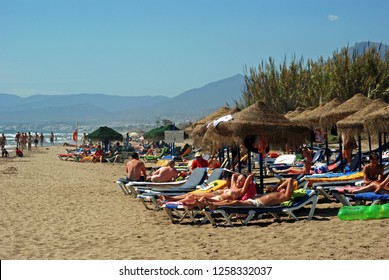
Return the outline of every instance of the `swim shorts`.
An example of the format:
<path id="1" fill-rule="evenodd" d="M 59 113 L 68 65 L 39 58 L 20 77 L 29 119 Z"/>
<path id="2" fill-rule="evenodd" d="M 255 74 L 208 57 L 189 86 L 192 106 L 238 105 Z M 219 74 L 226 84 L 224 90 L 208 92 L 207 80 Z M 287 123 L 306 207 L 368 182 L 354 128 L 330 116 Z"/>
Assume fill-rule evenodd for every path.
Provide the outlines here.
<path id="1" fill-rule="evenodd" d="M 262 206 L 264 205 L 260 202 L 260 201 L 259 199 L 247 199 L 246 201 L 250 202 L 251 203 L 255 206 L 257 207 Z"/>

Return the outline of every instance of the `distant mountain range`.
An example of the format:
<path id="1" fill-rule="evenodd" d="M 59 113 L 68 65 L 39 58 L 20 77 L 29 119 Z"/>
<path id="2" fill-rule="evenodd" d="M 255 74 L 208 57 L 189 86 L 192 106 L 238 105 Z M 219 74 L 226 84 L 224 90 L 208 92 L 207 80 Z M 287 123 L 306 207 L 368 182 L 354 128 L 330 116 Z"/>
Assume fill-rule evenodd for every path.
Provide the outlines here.
<path id="1" fill-rule="evenodd" d="M 357 42 L 353 47 L 349 47 L 349 51 L 352 55 L 354 51 L 357 55 L 360 55 L 364 53 L 366 49 L 373 48 L 375 48 L 383 59 L 385 59 L 386 52 L 389 50 L 389 45 L 381 44 L 383 43 L 369 42 Z"/>
<path id="2" fill-rule="evenodd" d="M 168 119 L 174 122 L 180 122 L 200 118 L 226 105 L 226 103 L 232 104 L 241 97 L 244 81 L 244 76 L 239 73 L 231 77 L 210 83 L 202 87 L 186 91 L 179 95 L 171 98 L 163 96 L 142 96 L 132 97 L 114 96 L 106 94 L 88 94 L 56 95 L 36 95 L 28 97 L 21 97 L 11 94 L 0 94 L 0 118 L 2 122 L 61 122 L 65 121 L 70 122 L 80 121 L 85 122 L 91 121 L 95 122 L 114 121 L 120 121 L 132 123 L 147 122 L 154 122 L 158 119 Z"/>
<path id="3" fill-rule="evenodd" d="M 153 123 L 157 120 L 168 119 L 177 123 L 201 118 L 227 104 L 234 105 L 235 101 L 240 99 L 244 85 L 244 76 L 239 74 L 211 83 L 199 88 L 189 90 L 171 98 L 164 96 L 142 96 L 132 97 L 114 96 L 106 94 L 89 94 L 85 93 L 69 95 L 36 95 L 28 97 L 21 97 L 11 94 L 0 94 L 0 119 L 3 124 L 7 122 L 16 123 L 49 122 L 75 122 L 79 121 L 84 123 L 93 122 L 97 123 L 118 122 L 128 124 Z M 383 58 L 389 46 L 384 44 L 369 42 L 360 42 L 349 48 L 350 53 L 355 52 L 360 55 L 368 48 L 373 47 L 377 48 Z"/>

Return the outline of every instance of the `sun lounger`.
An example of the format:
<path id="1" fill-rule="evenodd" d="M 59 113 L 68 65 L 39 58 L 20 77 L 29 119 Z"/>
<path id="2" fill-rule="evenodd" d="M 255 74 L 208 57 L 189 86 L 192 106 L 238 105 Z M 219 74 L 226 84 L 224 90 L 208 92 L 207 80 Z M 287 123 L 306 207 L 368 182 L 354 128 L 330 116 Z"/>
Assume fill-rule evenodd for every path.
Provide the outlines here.
<path id="1" fill-rule="evenodd" d="M 143 156 L 144 160 L 149 161 L 157 161 L 157 160 L 162 158 L 167 152 L 167 148 L 165 147 L 161 150 L 160 154 L 156 155 L 145 155 Z"/>
<path id="2" fill-rule="evenodd" d="M 137 188 L 144 189 L 150 189 L 158 187 L 169 188 L 178 187 L 184 185 L 186 182 L 186 180 L 167 182 L 157 182 L 135 181 L 130 181 L 124 178 L 119 178 L 116 183 L 123 192 L 127 195 L 132 195 L 135 199 L 138 194 L 137 189 Z M 134 190 L 135 188 L 135 192 L 130 190 Z"/>
<path id="3" fill-rule="evenodd" d="M 249 225 L 248 224 L 257 214 L 261 219 L 264 214 L 269 214 L 278 220 L 280 220 L 280 214 L 286 214 L 295 220 L 299 220 L 293 212 L 301 208 L 310 203 L 312 203 L 307 219 L 311 220 L 314 214 L 318 198 L 316 192 L 313 190 L 306 190 L 306 195 L 295 199 L 290 206 L 258 206 L 260 207 L 252 206 L 223 206 L 219 207 L 215 210 L 205 209 L 204 213 L 213 226 L 217 226 L 218 224 L 215 219 L 215 215 L 220 215 L 224 218 L 224 222 L 229 226 L 233 226 L 232 217 L 238 214 L 240 215 L 244 215 L 247 217 L 241 222 L 245 225 Z"/>
<path id="4" fill-rule="evenodd" d="M 345 206 L 352 206 L 352 202 L 353 202 L 357 205 L 364 204 L 369 201 L 371 204 L 375 204 L 385 202 L 385 203 L 389 202 L 389 194 L 377 194 L 373 192 L 357 193 L 358 194 L 349 193 L 347 192 L 347 188 L 342 189 L 340 188 L 335 188 L 331 190 L 332 195 Z"/>
<path id="5" fill-rule="evenodd" d="M 317 193 L 322 195 L 326 198 L 330 200 L 334 199 L 332 198 L 339 199 L 331 193 L 331 190 L 334 189 L 341 187 L 352 186 L 361 185 L 359 184 L 363 183 L 363 179 L 356 179 L 354 180 L 339 181 L 331 182 L 319 182 L 315 183 L 310 187 L 313 189 L 317 191 Z"/>
<path id="6" fill-rule="evenodd" d="M 189 218 L 192 222 L 196 222 L 201 221 L 199 222 L 204 223 L 207 221 L 207 217 L 204 215 L 203 211 L 197 208 L 189 209 L 180 202 L 168 202 L 164 204 L 163 203 L 162 207 L 172 223 L 178 222 L 181 223 L 185 218 Z M 256 190 L 255 185 L 252 181 L 252 184 L 246 194 L 245 193 L 241 199 L 242 200 L 246 200 L 249 198 L 253 198 L 256 194 Z M 200 216 L 200 219 L 195 220 L 196 216 Z M 250 191 L 250 190 L 250 189 L 254 191 Z"/>
<path id="7" fill-rule="evenodd" d="M 195 190 L 197 186 L 203 184 L 205 180 L 207 173 L 204 168 L 196 168 L 192 173 L 184 184 L 178 187 L 166 188 L 160 188 L 142 189 L 136 188 L 132 185 L 127 184 L 127 186 L 134 197 L 134 193 L 138 199 L 142 202 L 146 209 L 152 209 L 154 208 L 149 208 L 148 204 L 153 204 L 155 210 L 160 210 L 157 200 L 159 194 L 168 192 L 170 196 L 173 195 L 177 192 L 181 193 Z"/>

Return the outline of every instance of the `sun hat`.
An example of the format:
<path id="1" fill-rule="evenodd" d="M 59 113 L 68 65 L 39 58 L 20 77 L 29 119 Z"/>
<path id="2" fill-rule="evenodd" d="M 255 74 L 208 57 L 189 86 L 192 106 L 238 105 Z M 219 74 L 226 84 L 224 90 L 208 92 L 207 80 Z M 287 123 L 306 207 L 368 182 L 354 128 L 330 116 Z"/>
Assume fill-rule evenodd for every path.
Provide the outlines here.
<path id="1" fill-rule="evenodd" d="M 202 154 L 201 152 L 196 152 L 195 155 L 195 157 L 199 157 L 203 155 Z"/>

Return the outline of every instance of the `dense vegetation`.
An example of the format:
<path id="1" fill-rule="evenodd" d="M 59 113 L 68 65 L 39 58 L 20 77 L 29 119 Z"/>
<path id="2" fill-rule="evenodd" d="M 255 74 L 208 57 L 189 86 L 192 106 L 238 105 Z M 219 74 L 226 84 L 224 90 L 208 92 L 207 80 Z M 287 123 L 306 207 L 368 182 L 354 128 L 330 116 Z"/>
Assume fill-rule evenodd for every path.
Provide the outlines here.
<path id="1" fill-rule="evenodd" d="M 289 66 L 285 58 L 283 64 L 276 66 L 274 59 L 270 58 L 267 62 L 262 61 L 257 68 L 253 67 L 245 68 L 245 83 L 242 97 L 234 104 L 240 108 L 244 108 L 258 101 L 263 101 L 280 113 L 285 113 L 299 107 L 316 107 L 320 105 L 320 101 L 326 103 L 337 97 L 346 101 L 358 92 L 373 99 L 380 98 L 389 103 L 389 50 L 384 59 L 380 56 L 379 49 L 373 48 L 366 49 L 363 54 L 357 54 L 346 47 L 336 51 L 328 59 L 320 58 L 316 61 L 309 59 L 305 62 L 303 57 L 299 59 L 292 58 Z"/>

